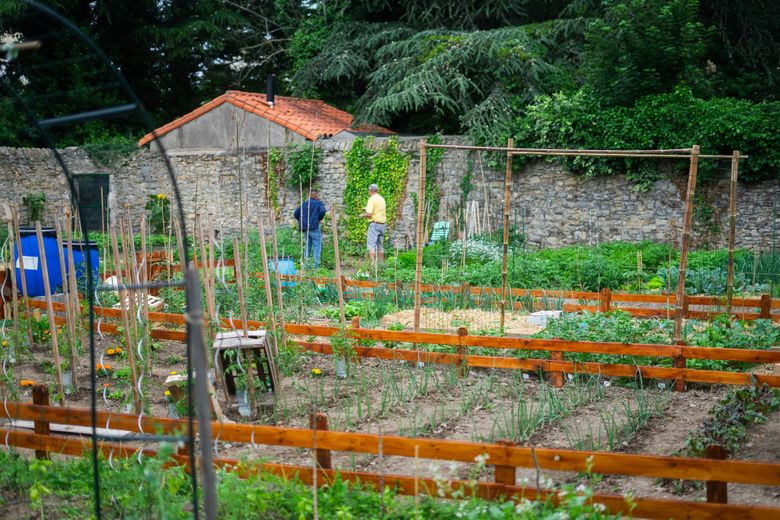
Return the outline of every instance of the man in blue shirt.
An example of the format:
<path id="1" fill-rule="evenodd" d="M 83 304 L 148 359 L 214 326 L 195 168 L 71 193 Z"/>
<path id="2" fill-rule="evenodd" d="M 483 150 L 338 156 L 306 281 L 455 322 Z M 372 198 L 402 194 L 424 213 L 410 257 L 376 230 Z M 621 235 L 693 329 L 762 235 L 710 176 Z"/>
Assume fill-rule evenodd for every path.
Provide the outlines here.
<path id="1" fill-rule="evenodd" d="M 319 267 L 321 254 L 321 236 L 320 223 L 326 214 L 326 210 L 323 204 L 319 201 L 317 191 L 313 190 L 310 193 L 310 198 L 302 203 L 294 212 L 294 216 L 298 222 L 300 230 L 306 234 L 307 238 L 307 246 L 304 255 L 305 258 L 312 256 L 314 257 L 314 268 Z"/>

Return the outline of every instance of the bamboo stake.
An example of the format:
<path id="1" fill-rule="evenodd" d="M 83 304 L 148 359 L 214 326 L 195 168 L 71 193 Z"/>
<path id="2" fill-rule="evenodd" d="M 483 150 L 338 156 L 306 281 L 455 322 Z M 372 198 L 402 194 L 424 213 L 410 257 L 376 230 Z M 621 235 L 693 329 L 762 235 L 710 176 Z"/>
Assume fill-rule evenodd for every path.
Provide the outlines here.
<path id="1" fill-rule="evenodd" d="M 235 269 L 236 285 L 238 296 L 240 314 L 242 322 L 242 334 L 244 338 L 248 338 L 248 321 L 244 298 L 243 275 L 241 255 L 240 251 L 238 238 L 234 237 L 233 242 L 234 265 Z M 247 376 L 246 380 L 250 409 L 255 411 L 255 396 L 254 375 L 252 367 L 253 361 L 253 356 L 250 350 L 240 350 L 236 355 L 244 354 L 245 360 L 247 367 L 246 372 Z"/>
<path id="2" fill-rule="evenodd" d="M 694 145 L 691 153 L 685 212 L 684 216 L 678 277 L 678 283 L 676 295 L 676 306 L 675 319 L 674 340 L 677 344 L 681 339 L 681 334 L 683 315 L 683 301 L 685 294 L 685 281 L 688 255 L 691 239 L 691 234 L 692 216 L 698 167 L 699 145 Z"/>
<path id="3" fill-rule="evenodd" d="M 420 326 L 422 265 L 424 241 L 423 233 L 425 194 L 425 189 L 427 161 L 427 141 L 424 139 L 420 141 L 420 167 L 418 187 L 418 210 L 417 214 L 416 247 L 415 290 L 414 305 L 414 330 L 418 333 Z"/>
<path id="4" fill-rule="evenodd" d="M 66 212 L 65 229 L 67 244 L 67 258 L 69 274 L 68 281 L 71 287 L 70 291 L 72 295 L 73 301 L 72 309 L 74 313 L 74 326 L 82 346 L 86 345 L 87 343 L 83 328 L 80 325 L 79 319 L 75 319 L 80 313 L 80 307 L 78 286 L 76 276 L 76 271 L 73 253 L 73 247 L 71 223 L 69 212 Z M 74 372 L 74 387 L 76 381 Z"/>
<path id="5" fill-rule="evenodd" d="M 54 357 L 55 373 L 56 381 L 58 389 L 58 399 L 63 406 L 65 402 L 65 394 L 62 380 L 61 365 L 55 319 L 49 282 L 48 268 L 44 246 L 40 221 L 36 221 L 35 226 L 39 252 L 39 260 L 43 278 L 44 290 L 47 308 L 47 315 Z"/>
<path id="6" fill-rule="evenodd" d="M 199 214 L 195 214 L 195 218 L 199 241 L 200 259 L 200 263 L 203 273 L 204 288 L 206 293 L 207 321 L 210 324 L 214 319 L 215 311 L 212 305 L 212 301 L 209 296 L 210 290 L 210 278 L 207 273 L 206 264 L 206 258 L 203 226 L 201 218 Z"/>
<path id="7" fill-rule="evenodd" d="M 261 252 L 261 256 L 263 264 L 263 276 L 266 299 L 266 303 L 268 308 L 268 321 L 271 327 L 271 330 L 276 331 L 277 323 L 274 315 L 273 296 L 270 284 L 270 277 L 264 228 L 262 216 L 258 210 L 258 227 Z M 274 341 L 270 344 L 273 351 L 274 362 L 271 367 L 275 385 L 274 390 L 276 400 L 281 399 L 281 380 L 279 377 L 277 366 L 275 361 L 278 357 L 278 346 L 274 337 Z"/>
<path id="8" fill-rule="evenodd" d="M 337 227 L 337 216 L 335 207 L 331 207 L 331 219 L 333 239 L 335 264 L 335 276 L 339 302 L 339 310 L 340 322 L 342 327 L 346 326 L 345 312 L 344 293 L 342 279 L 342 275 L 340 259 L 339 246 Z"/>
<path id="9" fill-rule="evenodd" d="M 66 330 L 66 338 L 71 351 L 70 362 L 71 362 L 72 382 L 71 387 L 78 388 L 76 376 L 78 365 L 78 353 L 76 347 L 76 341 L 75 318 L 73 311 L 71 295 L 68 280 L 68 274 L 66 270 L 65 257 L 63 250 L 63 245 L 61 228 L 59 219 L 55 219 L 55 235 L 57 244 L 60 273 L 63 281 L 62 285 L 63 303 L 65 312 L 66 322 L 65 326 Z"/>
<path id="10" fill-rule="evenodd" d="M 286 338 L 283 297 L 281 281 L 281 276 L 279 272 L 279 264 L 278 245 L 277 240 L 275 218 L 272 211 L 269 216 L 271 227 L 271 231 L 273 251 L 275 258 L 275 269 L 276 289 L 279 311 L 278 321 L 281 332 L 282 344 L 286 346 Z"/>
<path id="11" fill-rule="evenodd" d="M 210 214 L 207 219 L 207 228 L 206 230 L 209 242 L 208 257 L 208 266 L 206 272 L 210 282 L 209 286 L 211 290 L 207 294 L 211 302 L 211 305 L 215 312 L 214 316 L 217 320 L 216 301 L 215 295 L 216 289 L 216 266 L 215 262 L 216 236 L 215 230 Z"/>
<path id="12" fill-rule="evenodd" d="M 500 310 L 500 332 L 503 336 L 505 328 L 505 313 L 506 305 L 507 283 L 508 250 L 509 228 L 509 209 L 511 193 L 512 153 L 507 153 L 505 179 L 503 219 L 503 240 L 502 263 L 502 280 Z M 508 148 L 513 148 L 513 141 L 510 137 L 508 140 Z"/>
<path id="13" fill-rule="evenodd" d="M 123 246 L 123 251 L 126 270 L 125 279 L 129 279 L 129 284 L 138 286 L 138 282 L 136 278 L 134 239 L 131 226 L 126 232 L 124 220 L 120 218 L 120 230 Z M 136 303 L 138 303 L 137 297 L 138 293 L 137 290 L 131 290 L 126 293 L 127 296 L 131 330 L 130 330 L 133 343 L 128 345 L 128 350 L 135 346 L 139 336 L 138 327 L 136 320 Z"/>
<path id="14" fill-rule="evenodd" d="M 128 315 L 128 305 L 130 298 L 126 291 L 122 290 L 122 286 L 124 285 L 116 232 L 113 227 L 109 225 L 109 234 L 113 253 L 117 283 L 117 289 L 126 344 L 126 350 L 131 371 L 133 398 L 136 413 L 140 413 L 142 409 L 139 395 L 137 385 L 138 378 L 130 326 Z"/>
<path id="15" fill-rule="evenodd" d="M 15 209 L 11 208 L 13 225 L 15 232 L 16 240 L 18 251 L 18 259 L 22 292 L 25 308 L 28 343 L 29 347 L 32 348 L 34 344 L 31 322 L 32 316 L 30 309 L 26 279 L 26 275 L 24 263 L 24 254 L 22 246 L 19 223 L 18 215 Z"/>
<path id="16" fill-rule="evenodd" d="M 9 349 L 10 359 L 14 364 L 17 345 L 19 338 L 19 316 L 18 293 L 18 289 L 16 285 L 16 277 L 13 259 L 15 247 L 15 235 L 12 222 L 12 215 L 8 214 L 8 219 L 7 223 L 9 244 L 10 259 L 9 261 L 10 269 L 8 270 L 12 295 L 12 307 L 14 334 L 14 340 L 12 344 L 12 349 Z"/>
<path id="17" fill-rule="evenodd" d="M 146 217 L 145 213 L 141 218 L 140 230 L 141 238 L 141 248 L 142 262 L 141 260 L 142 269 L 140 273 L 141 279 L 141 283 L 143 286 L 147 286 L 149 269 L 147 253 Z M 148 294 L 147 289 L 142 289 L 142 299 L 144 323 L 145 329 L 148 329 L 148 317 L 149 313 L 148 300 Z"/>
<path id="18" fill-rule="evenodd" d="M 734 284 L 734 256 L 736 223 L 736 195 L 738 175 L 738 168 L 740 155 L 738 151 L 734 151 L 732 156 L 731 167 L 729 202 L 729 220 L 728 243 L 728 261 L 727 284 L 727 307 L 726 311 L 729 315 L 732 311 L 732 307 Z"/>

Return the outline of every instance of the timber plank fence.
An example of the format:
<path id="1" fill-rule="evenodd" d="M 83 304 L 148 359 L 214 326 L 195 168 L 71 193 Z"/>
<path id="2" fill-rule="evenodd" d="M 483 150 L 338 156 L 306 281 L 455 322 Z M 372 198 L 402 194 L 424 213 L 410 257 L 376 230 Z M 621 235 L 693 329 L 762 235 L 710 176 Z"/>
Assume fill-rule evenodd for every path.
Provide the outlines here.
<path id="1" fill-rule="evenodd" d="M 394 488 L 401 494 L 427 493 L 437 497 L 442 490 L 448 496 L 459 489 L 467 496 L 474 495 L 488 499 L 506 498 L 555 499 L 555 493 L 536 487 L 518 486 L 516 482 L 516 468 L 543 470 L 705 481 L 714 487 L 726 482 L 766 486 L 780 486 L 780 463 L 671 457 L 515 446 L 506 442 L 494 444 L 345 432 L 327 430 L 327 418 L 322 414 L 313 414 L 311 423 L 315 429 L 290 428 L 275 426 L 212 422 L 212 435 L 219 441 L 313 449 L 318 463 L 318 483 L 326 486 L 335 476 L 330 457 L 330 451 L 468 463 L 474 463 L 477 458 L 487 456 L 487 463 L 494 467 L 494 482 L 473 483 L 457 480 L 448 483 L 445 490 L 434 479 L 412 476 L 346 471 L 337 471 L 343 479 Z M 86 408 L 70 408 L 18 402 L 4 402 L 0 418 L 34 421 L 37 433 L 11 428 L 0 428 L 0 438 L 4 438 L 6 445 L 35 450 L 39 458 L 54 453 L 79 456 L 91 450 L 90 437 L 52 435 L 49 431 L 49 424 L 91 426 L 91 410 Z M 591 501 L 603 504 L 611 514 L 623 513 L 648 518 L 767 518 L 780 516 L 780 508 L 644 498 L 626 499 L 618 495 L 595 494 Z M 109 425 L 112 429 L 138 433 L 174 434 L 186 431 L 190 424 L 185 420 L 97 411 L 96 421 L 100 426 Z M 281 464 L 253 464 L 233 459 L 219 458 L 214 461 L 219 466 L 244 472 L 265 471 L 290 478 L 295 476 L 307 484 L 313 481 L 313 467 Z M 107 456 L 130 458 L 140 453 L 151 457 L 155 452 L 137 444 L 98 442 L 99 450 Z M 190 466 L 190 459 L 180 453 L 172 457 L 172 462 Z"/>
<path id="2" fill-rule="evenodd" d="M 686 368 L 686 359 L 701 359 L 756 363 L 780 363 L 780 351 L 674 345 L 606 343 L 599 342 L 469 335 L 462 327 L 457 334 L 425 333 L 352 327 L 349 332 L 356 341 L 386 341 L 398 343 L 441 345 L 456 348 L 455 353 L 435 352 L 417 349 L 390 348 L 355 345 L 353 349 L 358 357 L 413 361 L 474 367 L 548 372 L 555 386 L 563 386 L 563 374 L 588 374 L 622 377 L 641 377 L 645 379 L 669 379 L 684 383 L 689 382 L 739 385 L 764 384 L 780 389 L 780 376 L 776 375 L 693 369 Z M 672 367 L 631 364 L 568 361 L 563 358 L 566 353 L 584 353 L 649 357 L 672 360 Z M 300 336 L 331 337 L 340 331 L 338 327 L 298 324 L 285 324 L 287 334 Z M 468 354 L 468 348 L 549 352 L 550 359 Z M 186 325 L 184 315 L 153 312 L 149 312 L 149 322 L 180 326 Z M 186 342 L 186 334 L 183 330 L 151 329 L 152 338 Z M 301 348 L 322 354 L 334 354 L 330 344 L 307 341 L 296 341 Z M 117 318 L 122 317 L 119 309 L 95 307 L 95 316 Z M 119 334 L 119 326 L 109 323 L 100 323 L 97 330 L 109 334 Z M 243 327 L 242 320 L 222 318 L 222 328 L 235 329 Z M 260 328 L 264 326 L 263 322 L 248 320 L 247 327 Z M 31 307 L 44 307 L 45 302 L 29 301 Z M 64 305 L 53 303 L 55 310 L 64 310 Z M 64 318 L 58 317 L 54 321 L 64 323 Z"/>
<path id="3" fill-rule="evenodd" d="M 644 294 L 613 292 L 607 287 L 598 292 L 585 291 L 509 288 L 508 295 L 512 309 L 536 310 L 549 308 L 548 300 L 560 300 L 564 311 L 569 312 L 583 311 L 602 312 L 619 309 L 636 317 L 673 318 L 677 299 L 675 294 Z M 768 319 L 780 322 L 780 300 L 766 293 L 756 298 L 732 298 L 732 311 L 728 312 L 727 296 L 686 295 L 683 302 L 684 318 L 699 319 L 709 319 L 725 312 L 743 320 Z M 476 303 L 487 301 L 499 302 L 501 297 L 501 288 L 476 286 L 465 283 L 458 285 L 420 284 L 422 293 L 448 293 L 461 296 L 464 301 L 468 299 Z M 342 276 L 341 283 L 347 298 L 351 295 L 366 298 L 373 297 L 372 290 L 376 288 L 414 292 L 414 283 L 397 281 L 392 282 L 350 279 Z M 321 277 L 307 277 L 295 275 L 279 274 L 281 280 L 291 282 L 312 282 L 321 286 L 336 283 L 337 278 Z M 150 278 L 164 270 L 152 263 L 150 267 Z M 228 259 L 222 262 L 222 268 L 234 267 L 234 260 Z M 263 272 L 246 274 L 251 277 L 263 279 Z M 641 307 L 621 305 L 626 303 L 643 305 Z M 574 303 L 569 303 L 564 300 L 578 300 Z M 171 269 L 181 268 L 177 265 Z"/>

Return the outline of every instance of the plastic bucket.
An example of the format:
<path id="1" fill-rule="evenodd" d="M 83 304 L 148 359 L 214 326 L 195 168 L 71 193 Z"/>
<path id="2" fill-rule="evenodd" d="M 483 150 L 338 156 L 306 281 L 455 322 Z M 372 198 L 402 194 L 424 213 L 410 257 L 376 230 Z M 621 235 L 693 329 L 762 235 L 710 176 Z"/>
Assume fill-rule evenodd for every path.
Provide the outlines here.
<path id="1" fill-rule="evenodd" d="M 85 293 L 87 285 L 87 270 L 86 255 L 88 250 L 92 269 L 92 278 L 93 288 L 97 286 L 99 278 L 99 247 L 95 244 L 88 245 L 84 242 L 72 242 L 72 251 L 76 276 L 77 284 L 81 292 Z M 68 257 L 68 250 L 67 245 L 63 245 L 63 251 L 66 261 L 66 270 L 68 274 L 70 273 Z"/>
<path id="2" fill-rule="evenodd" d="M 20 294 L 22 291 L 21 271 L 19 259 L 19 247 L 21 247 L 25 271 L 26 284 L 28 296 L 45 296 L 41 255 L 35 230 L 23 227 L 20 231 L 20 244 L 15 244 L 14 251 L 14 261 L 17 284 Z M 56 235 L 53 229 L 42 229 L 44 253 L 47 266 L 50 292 L 54 293 L 62 284 L 62 279 Z"/>
<path id="3" fill-rule="evenodd" d="M 283 275 L 287 275 L 294 276 L 296 273 L 294 262 L 291 257 L 283 257 L 278 259 L 279 274 Z M 283 280 L 281 284 L 283 288 L 284 287 L 294 287 L 296 282 L 290 281 L 285 281 Z M 269 270 L 274 273 L 276 269 L 276 262 L 273 260 L 269 260 Z"/>

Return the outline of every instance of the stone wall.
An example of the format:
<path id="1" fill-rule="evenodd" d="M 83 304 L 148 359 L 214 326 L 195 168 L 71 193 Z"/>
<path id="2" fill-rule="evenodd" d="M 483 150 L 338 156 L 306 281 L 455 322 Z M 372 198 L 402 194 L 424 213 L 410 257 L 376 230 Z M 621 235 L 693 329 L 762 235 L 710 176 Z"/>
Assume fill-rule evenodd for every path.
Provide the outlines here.
<path id="1" fill-rule="evenodd" d="M 648 192 L 639 193 L 624 176 L 585 178 L 571 175 L 554 162 L 533 161 L 513 175 L 510 218 L 534 246 L 553 247 L 570 244 L 593 244 L 610 240 L 630 240 L 679 241 L 684 201 L 685 175 L 672 173 L 668 165 L 658 164 L 666 173 Z M 265 153 L 259 153 L 211 152 L 170 153 L 168 158 L 175 171 L 189 225 L 197 212 L 229 232 L 238 228 L 242 210 L 250 217 L 244 221 L 254 228 L 258 211 L 265 213 Z M 48 196 L 44 220 L 47 225 L 69 204 L 70 197 L 65 178 L 49 150 L 0 148 L 0 203 L 19 206 L 23 223 L 28 219 L 20 200 L 27 193 L 43 191 Z M 144 150 L 109 167 L 95 164 L 84 151 L 70 147 L 61 153 L 73 174 L 105 172 L 110 174 L 110 207 L 140 215 L 149 194 L 173 192 L 162 155 Z M 472 186 L 468 199 L 478 201 L 483 211 L 487 200 L 492 229 L 500 229 L 502 221 L 504 171 L 489 167 L 489 156 L 448 150 L 436 169 L 441 195 L 438 219 L 450 221 L 461 205 L 461 181 L 470 172 Z M 780 179 L 754 184 L 739 184 L 738 193 L 737 246 L 766 250 L 780 243 Z M 726 241 L 728 184 L 725 180 L 699 186 L 700 196 L 694 234 L 696 243 L 723 247 Z M 393 244 L 403 249 L 414 244 L 416 211 L 411 194 L 417 191 L 419 176 L 418 138 L 400 138 L 399 148 L 411 155 L 405 198 L 398 218 L 389 234 Z M 345 183 L 344 152 L 351 143 L 342 141 L 324 141 L 317 185 L 327 207 L 334 205 L 341 211 Z M 280 193 L 280 223 L 288 223 L 300 197 L 298 187 L 283 187 Z M 248 201 L 248 211 L 239 204 L 241 197 Z M 383 140 L 378 138 L 373 146 L 382 146 Z"/>

